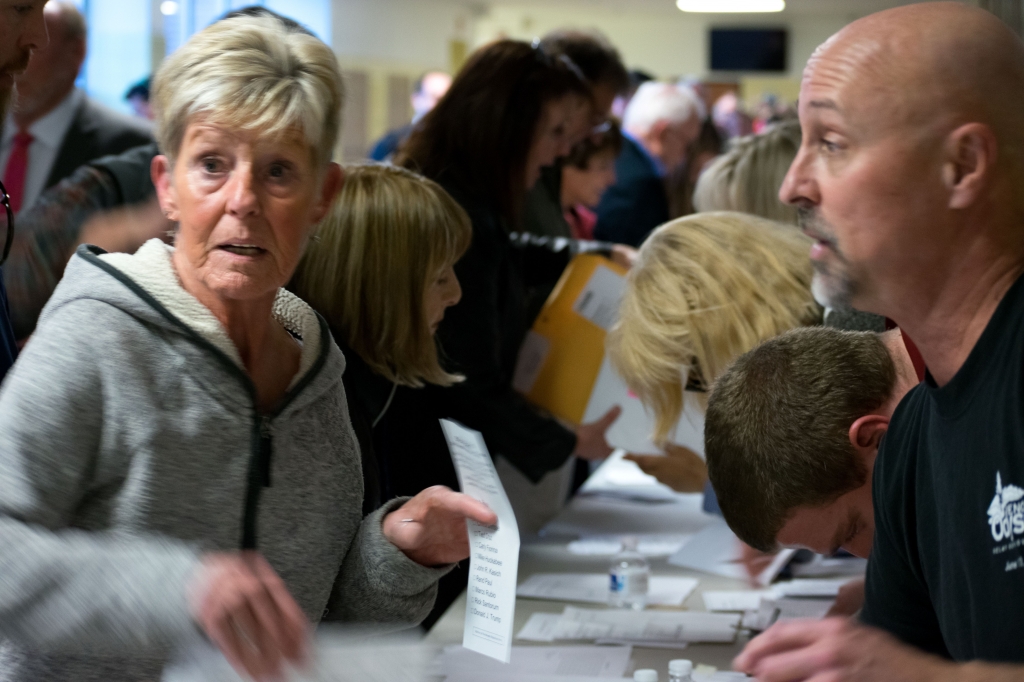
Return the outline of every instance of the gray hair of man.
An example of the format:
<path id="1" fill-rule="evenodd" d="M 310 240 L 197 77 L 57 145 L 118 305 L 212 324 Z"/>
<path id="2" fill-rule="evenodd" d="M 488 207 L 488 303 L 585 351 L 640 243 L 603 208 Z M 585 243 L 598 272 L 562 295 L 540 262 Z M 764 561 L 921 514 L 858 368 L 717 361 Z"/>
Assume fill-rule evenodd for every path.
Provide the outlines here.
<path id="1" fill-rule="evenodd" d="M 623 128 L 631 134 L 640 136 L 645 135 L 659 122 L 665 122 L 671 125 L 681 124 L 695 117 L 699 117 L 703 106 L 696 94 L 688 87 L 662 82 L 650 81 L 640 85 L 625 111 L 623 117 Z"/>

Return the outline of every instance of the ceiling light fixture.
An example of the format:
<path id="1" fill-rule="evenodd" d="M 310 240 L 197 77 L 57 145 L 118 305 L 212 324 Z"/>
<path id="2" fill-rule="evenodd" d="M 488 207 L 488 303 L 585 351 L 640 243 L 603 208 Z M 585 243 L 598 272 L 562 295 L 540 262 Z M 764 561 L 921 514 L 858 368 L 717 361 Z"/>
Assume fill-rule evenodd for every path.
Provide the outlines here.
<path id="1" fill-rule="evenodd" d="M 785 0 L 677 0 L 676 5 L 682 12 L 705 13 L 756 13 L 779 12 L 785 9 Z"/>
<path id="2" fill-rule="evenodd" d="M 165 16 L 172 16 L 177 14 L 179 10 L 179 4 L 173 0 L 164 0 L 160 5 L 160 11 Z"/>

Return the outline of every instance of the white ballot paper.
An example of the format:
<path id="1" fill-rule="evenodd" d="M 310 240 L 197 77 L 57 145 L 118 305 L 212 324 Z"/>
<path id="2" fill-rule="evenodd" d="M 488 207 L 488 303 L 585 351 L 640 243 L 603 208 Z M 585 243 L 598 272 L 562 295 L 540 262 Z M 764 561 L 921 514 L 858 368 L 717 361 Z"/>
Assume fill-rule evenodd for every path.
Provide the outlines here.
<path id="1" fill-rule="evenodd" d="M 525 641 L 595 640 L 599 643 L 633 644 L 638 646 L 679 645 L 694 642 L 729 643 L 735 641 L 740 615 L 678 611 L 593 610 L 566 606 L 562 614 L 534 613 L 517 637 Z"/>
<path id="2" fill-rule="evenodd" d="M 468 584 L 463 647 L 508 663 L 511 655 L 520 538 L 514 513 L 499 479 L 481 434 L 449 420 L 441 421 L 462 492 L 488 505 L 498 517 L 497 526 L 489 527 L 467 519 L 470 548 L 470 575 Z"/>

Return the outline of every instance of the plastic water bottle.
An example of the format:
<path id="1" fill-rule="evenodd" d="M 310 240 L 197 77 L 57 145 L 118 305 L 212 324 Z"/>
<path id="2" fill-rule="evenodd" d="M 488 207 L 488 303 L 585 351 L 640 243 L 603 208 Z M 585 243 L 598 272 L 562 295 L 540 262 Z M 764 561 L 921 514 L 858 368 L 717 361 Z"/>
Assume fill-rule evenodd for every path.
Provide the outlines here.
<path id="1" fill-rule="evenodd" d="M 634 682 L 658 682 L 659 678 L 657 671 L 652 669 L 641 669 L 634 672 L 633 677 Z"/>
<path id="2" fill-rule="evenodd" d="M 693 669 L 693 665 L 690 660 L 680 659 L 670 660 L 668 668 L 668 682 L 693 682 L 692 673 Z"/>
<path id="3" fill-rule="evenodd" d="M 646 604 L 649 585 L 650 567 L 644 556 L 637 551 L 637 539 L 633 537 L 625 537 L 623 541 L 623 550 L 614 557 L 609 574 L 609 604 L 614 608 L 629 608 L 637 610 L 643 609 Z"/>

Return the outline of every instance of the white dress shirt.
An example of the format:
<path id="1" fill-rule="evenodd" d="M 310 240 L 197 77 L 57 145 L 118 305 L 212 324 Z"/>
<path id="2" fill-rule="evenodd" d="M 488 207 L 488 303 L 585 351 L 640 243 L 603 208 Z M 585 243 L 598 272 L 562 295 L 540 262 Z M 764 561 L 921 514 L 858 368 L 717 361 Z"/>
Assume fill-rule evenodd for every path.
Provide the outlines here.
<path id="1" fill-rule="evenodd" d="M 56 160 L 60 148 L 82 100 L 86 94 L 76 88 L 52 110 L 29 127 L 28 131 L 34 138 L 28 149 L 28 163 L 21 207 L 22 211 L 32 206 L 42 192 Z M 15 136 L 19 131 L 12 114 L 8 113 L 0 143 L 0 175 L 6 171 L 7 163 L 13 149 Z"/>

